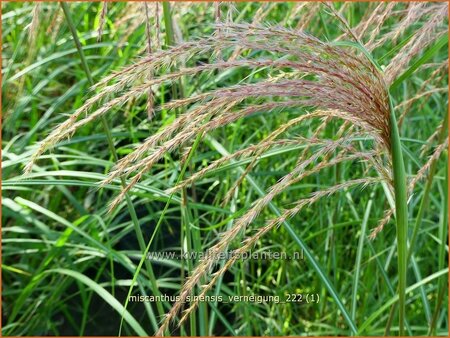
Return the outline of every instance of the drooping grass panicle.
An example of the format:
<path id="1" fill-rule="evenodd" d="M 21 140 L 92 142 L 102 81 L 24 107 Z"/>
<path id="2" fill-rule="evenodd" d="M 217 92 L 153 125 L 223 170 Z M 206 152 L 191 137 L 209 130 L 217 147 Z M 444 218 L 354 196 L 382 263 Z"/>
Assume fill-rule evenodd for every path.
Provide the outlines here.
<path id="1" fill-rule="evenodd" d="M 448 3 L 444 2 L 435 7 L 435 10 L 430 13 L 429 20 L 422 25 L 411 38 L 391 60 L 385 71 L 386 75 L 386 81 L 390 84 L 405 68 L 409 63 L 412 58 L 444 34 L 448 34 L 447 27 L 442 24 L 448 15 Z"/>
<path id="2" fill-rule="evenodd" d="M 303 95 L 310 95 L 310 99 L 312 105 L 317 105 L 321 108 L 350 111 L 368 121 L 375 129 L 380 131 L 382 139 L 388 144 L 387 119 L 387 100 L 383 85 L 382 77 L 375 72 L 373 66 L 362 57 L 356 57 L 344 49 L 332 46 L 303 33 L 294 33 L 282 28 L 270 27 L 266 31 L 265 27 L 229 24 L 223 38 L 231 43 L 239 42 L 249 48 L 264 48 L 277 52 L 292 53 L 293 57 L 301 59 L 296 62 L 267 60 L 266 65 L 292 67 L 307 74 L 314 74 L 318 77 L 315 85 L 314 81 L 297 83 L 297 88 L 306 90 Z M 187 43 L 167 51 L 160 51 L 133 65 L 108 77 L 96 86 L 103 90 L 89 100 L 65 122 L 40 144 L 38 155 L 72 133 L 77 119 L 96 104 L 113 93 L 140 79 L 143 72 L 160 67 L 168 63 L 173 63 L 173 59 L 210 49 L 214 41 L 210 39 L 204 39 L 200 42 Z M 98 109 L 76 124 L 77 128 L 104 114 L 112 108 L 142 94 L 143 89 L 171 79 L 178 78 L 191 72 L 196 73 L 213 67 L 210 66 L 200 66 L 164 76 L 160 80 L 154 79 L 145 84 L 139 84 L 133 87 L 124 94 L 105 103 Z M 298 40 L 304 50 L 289 47 L 282 39 L 289 41 Z M 265 63 L 257 60 L 240 62 L 250 67 L 261 66 Z M 236 66 L 235 62 L 225 63 L 214 66 L 220 69 Z M 257 88 L 257 84 L 245 87 L 241 86 L 236 89 L 241 91 L 246 89 Z M 260 88 L 258 95 L 274 95 L 269 91 L 263 92 L 264 88 Z M 365 112 L 376 110 L 383 114 L 365 114 Z M 281 39 L 274 43 L 273 36 L 279 36 Z M 361 100 L 354 100 L 355 96 L 361 96 Z M 113 80 L 117 81 L 111 85 L 106 85 Z M 364 103 L 364 107 L 358 105 L 359 101 Z M 294 83 L 291 83 L 292 91 L 294 91 Z M 318 93 L 311 93 L 314 89 Z M 358 71 L 352 71 L 357 67 Z"/>

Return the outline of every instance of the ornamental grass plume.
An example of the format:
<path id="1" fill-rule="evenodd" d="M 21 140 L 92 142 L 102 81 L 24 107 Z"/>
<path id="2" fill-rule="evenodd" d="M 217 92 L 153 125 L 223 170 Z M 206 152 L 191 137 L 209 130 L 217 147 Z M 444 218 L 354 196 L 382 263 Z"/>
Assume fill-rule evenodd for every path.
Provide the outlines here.
<path id="1" fill-rule="evenodd" d="M 334 10 L 333 4 L 324 4 L 335 18 L 343 23 L 346 31 L 339 40 L 353 39 L 352 44 L 325 42 L 301 30 L 259 24 L 227 23 L 217 23 L 214 35 L 179 44 L 166 50 L 153 50 L 135 63 L 106 77 L 94 86 L 95 94 L 43 140 L 24 170 L 30 172 L 35 161 L 46 151 L 62 140 L 71 136 L 79 128 L 137 98 L 146 97 L 160 85 L 171 85 L 185 76 L 197 76 L 239 67 L 252 70 L 269 69 L 269 75 L 255 82 L 239 84 L 202 92 L 167 102 L 158 107 L 152 97 L 156 119 L 160 110 L 181 112 L 171 123 L 147 138 L 130 153 L 119 160 L 102 184 L 111 183 L 117 178 L 127 178 L 127 184 L 110 205 L 111 210 L 118 207 L 127 193 L 167 154 L 190 147 L 195 139 L 243 118 L 261 112 L 274 114 L 283 109 L 297 109 L 299 115 L 280 126 L 261 141 L 211 163 L 170 189 L 168 193 L 175 193 L 233 159 L 246 158 L 252 159 L 244 173 L 232 187 L 225 201 L 245 179 L 245 175 L 255 166 L 258 158 L 270 149 L 283 145 L 305 145 L 305 150 L 297 158 L 294 168 L 269 188 L 264 196 L 253 202 L 244 215 L 240 216 L 229 230 L 225 231 L 208 251 L 208 255 L 199 262 L 181 289 L 180 298 L 166 315 L 156 335 L 163 335 L 177 317 L 187 298 L 207 275 L 213 278 L 201 287 L 200 295 L 205 295 L 238 258 L 232 258 L 212 274 L 219 254 L 224 251 L 249 228 L 251 224 L 273 200 L 292 185 L 324 169 L 346 161 L 360 162 L 366 171 L 377 175 L 342 182 L 297 201 L 277 218 L 270 220 L 242 242 L 236 253 L 247 252 L 265 234 L 318 200 L 345 189 L 385 182 L 391 195 L 395 195 L 399 236 L 405 233 L 406 194 L 411 193 L 414 185 L 441 153 L 447 144 L 439 146 L 407 190 L 396 122 L 388 88 L 419 51 L 437 39 L 442 33 L 441 25 L 447 11 L 447 4 L 411 4 L 405 9 L 396 11 L 393 3 L 381 3 L 365 15 L 365 20 L 351 29 L 341 14 Z M 420 19 L 431 17 L 400 50 L 384 71 L 368 57 L 368 53 L 389 40 L 395 40 Z M 313 136 L 301 135 L 288 136 L 294 127 L 312 120 L 322 121 L 321 125 Z M 391 15 L 403 15 L 402 19 L 394 31 L 379 37 L 384 22 Z M 330 139 L 320 138 L 321 130 L 334 121 L 339 121 L 339 131 Z M 376 235 L 396 211 L 390 208 L 371 235 Z M 373 150 L 363 149 L 358 141 L 362 137 L 373 139 Z M 179 324 L 185 321 L 198 305 L 194 301 L 181 317 Z M 194 61 L 201 56 L 210 58 L 211 63 L 199 64 Z M 400 284 L 406 285 L 406 270 L 399 271 Z M 309 7 L 313 14 L 321 5 L 315 4 Z M 299 4 L 296 11 L 303 12 L 306 4 Z M 399 254 L 399 267 L 404 263 L 405 257 Z M 404 312 L 399 321 L 403 327 Z M 399 238 L 401 243 L 406 243 L 406 238 Z"/>
<path id="2" fill-rule="evenodd" d="M 255 219 L 268 203 L 294 183 L 323 169 L 344 161 L 362 160 L 377 170 L 381 178 L 367 178 L 341 184 L 321 192 L 314 193 L 310 198 L 298 201 L 292 209 L 281 217 L 290 218 L 304 206 L 313 203 L 321 197 L 352 185 L 373 183 L 382 179 L 390 183 L 390 172 L 385 168 L 390 144 L 389 113 L 389 99 L 382 73 L 359 51 L 324 42 L 308 34 L 279 27 L 241 24 L 220 25 L 219 39 L 207 38 L 185 43 L 166 51 L 155 52 L 136 63 L 104 79 L 96 87 L 99 91 L 46 138 L 41 143 L 33 159 L 37 159 L 43 152 L 61 140 L 71 136 L 77 129 L 130 100 L 145 95 L 153 86 L 172 83 L 183 76 L 238 67 L 256 68 L 267 67 L 282 73 L 258 82 L 227 87 L 172 101 L 163 105 L 158 109 L 177 109 L 184 106 L 186 112 L 177 117 L 170 125 L 148 138 L 131 153 L 119 160 L 103 183 L 108 183 L 118 177 L 127 176 L 129 180 L 127 185 L 111 204 L 112 209 L 121 203 L 126 193 L 166 154 L 190 145 L 197 135 L 207 133 L 257 112 L 272 112 L 282 108 L 305 107 L 311 112 L 303 114 L 281 126 L 261 142 L 236 153 L 231 157 L 260 155 L 271 147 L 284 143 L 304 144 L 315 148 L 314 155 L 300 159 L 294 169 L 269 189 L 266 195 L 254 203 L 247 213 L 238 219 L 232 229 L 223 234 L 217 244 L 210 248 L 211 253 L 220 253 Z M 263 50 L 283 55 L 282 59 L 273 57 L 237 59 L 181 68 L 164 75 L 156 76 L 156 70 L 171 66 L 196 54 L 214 51 L 218 46 L 251 50 Z M 283 141 L 277 138 L 294 126 L 313 119 L 321 119 L 327 123 L 337 119 L 347 122 L 338 138 L 327 140 L 299 137 Z M 176 303 L 161 326 L 159 333 L 164 332 L 170 320 L 176 316 L 184 301 L 201 279 L 217 262 L 208 257 L 201 261 L 181 290 L 181 301 Z M 354 142 L 361 134 L 375 141 L 375 151 L 360 151 Z M 240 250 L 246 250 L 262 235 L 280 223 L 279 220 L 270 222 L 245 243 Z M 172 191 L 191 183 L 228 159 L 224 158 L 197 173 L 176 187 Z M 153 71 L 154 77 L 150 79 L 142 75 Z M 183 318 L 195 308 L 194 303 Z M 213 286 L 210 282 L 204 292 Z M 31 162 L 26 169 L 31 169 Z M 232 260 L 223 267 L 228 267 Z"/>

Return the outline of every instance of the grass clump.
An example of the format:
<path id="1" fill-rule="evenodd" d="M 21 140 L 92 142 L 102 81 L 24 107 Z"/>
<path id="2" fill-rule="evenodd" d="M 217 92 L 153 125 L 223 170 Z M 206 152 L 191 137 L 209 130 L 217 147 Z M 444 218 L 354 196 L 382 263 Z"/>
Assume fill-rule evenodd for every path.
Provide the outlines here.
<path id="1" fill-rule="evenodd" d="M 98 8 L 97 38 L 103 41 L 115 19 L 117 28 L 124 21 L 136 22 L 136 32 L 117 29 L 115 40 L 142 35 L 139 60 L 131 53 L 95 82 L 88 64 L 90 55 L 80 41 L 68 4 L 61 5 L 85 74 L 90 91 L 81 91 L 76 110 L 58 124 L 21 162 L 29 180 L 42 171 L 37 162 L 50 150 L 101 120 L 113 166 L 103 164 L 95 193 L 103 197 L 101 209 L 83 210 L 76 197 L 60 192 L 86 215 L 107 217 L 109 228 L 104 226 L 101 239 L 111 245 L 101 253 L 111 258 L 110 271 L 116 263 L 124 266 L 133 279 L 125 285 L 130 297 L 135 283 L 143 293 L 146 286 L 157 296 L 165 283 L 180 297 L 172 304 L 158 302 L 156 316 L 152 305 L 145 306 L 151 331 L 159 336 L 170 333 L 170 323 L 178 319 L 179 333 L 185 334 L 188 317 L 190 334 L 212 334 L 218 319 L 227 334 L 377 334 L 390 331 L 398 310 L 398 330 L 399 335 L 443 331 L 446 326 L 440 307 L 447 296 L 439 286 L 437 306 L 432 315 L 428 295 L 435 291 L 428 283 L 442 276 L 443 251 L 429 268 L 441 267 L 422 276 L 415 253 L 420 249 L 416 243 L 440 158 L 447 148 L 446 123 L 426 135 L 409 127 L 416 119 L 437 121 L 436 110 L 445 108 L 442 102 L 447 80 L 444 74 L 448 57 L 441 49 L 447 43 L 446 28 L 447 3 L 316 4 L 310 3 L 282 4 L 218 4 L 212 8 L 198 4 L 205 31 L 185 26 L 184 16 L 193 16 L 186 4 L 140 4 L 102 4 Z M 292 305 L 269 305 L 263 309 L 248 303 L 238 314 L 240 326 L 234 326 L 223 305 L 186 301 L 192 295 L 256 293 L 275 285 L 285 293 L 297 284 L 292 277 L 300 267 L 289 262 L 266 264 L 267 274 L 261 276 L 262 263 L 242 263 L 238 257 L 254 249 L 275 246 L 279 239 L 289 251 L 297 245 L 304 251 L 312 268 L 309 274 L 323 297 L 328 293 L 337 308 L 332 308 L 336 321 L 325 314 L 329 306 L 321 304 L 306 332 Z M 151 248 L 165 248 L 165 230 L 180 232 L 177 250 L 206 251 L 205 257 L 182 263 L 174 261 L 167 275 L 145 257 Z M 133 226 L 138 241 L 137 264 L 127 261 L 116 247 Z M 108 299 L 136 333 L 142 333 L 128 309 L 128 297 L 120 306 L 96 286 L 94 291 Z M 253 326 L 252 311 L 262 319 L 270 312 L 266 333 Z M 421 292 L 413 315 L 407 307 L 409 293 L 417 289 Z M 347 251 L 355 258 L 357 275 L 350 279 L 353 267 L 340 259 Z M 396 241 L 382 230 L 395 214 Z M 305 244 L 306 238 L 320 238 L 323 251 L 312 249 Z M 444 245 L 441 228 L 438 236 L 425 233 L 420 236 Z M 351 295 L 342 288 L 336 289 L 341 279 L 349 279 Z M 49 155 L 57 164 L 56 177 L 60 177 L 66 165 Z M 372 224 L 371 243 L 364 237 L 367 223 Z M 345 242 L 360 235 L 359 245 L 352 248 Z M 233 257 L 222 261 L 216 257 L 232 249 Z M 142 228 L 149 219 L 155 225 L 147 235 Z M 434 190 L 433 204 L 438 205 L 444 195 Z M 431 117 L 417 109 L 419 103 L 435 114 Z M 381 312 L 380 303 L 392 305 L 390 314 Z M 428 151 L 428 159 L 419 162 L 414 156 Z M 344 224 L 362 224 L 362 234 Z M 77 151 L 84 155 L 90 153 L 83 142 Z M 397 256 L 397 268 L 389 269 L 393 255 Z M 422 202 L 418 202 L 414 192 L 423 189 Z M 414 216 L 417 220 L 411 235 L 408 226 Z M 13 309 L 14 320 L 26 300 Z M 274 324 L 289 314 L 283 328 Z M 39 9 L 33 8 L 33 22 L 38 22 Z M 371 250 L 370 257 L 363 255 L 365 242 Z M 97 275 L 98 279 L 109 271 L 104 265 Z M 322 329 L 314 320 L 328 324 L 330 329 Z M 361 318 L 355 316 L 355 306 L 362 308 Z M 81 221 L 90 232 L 96 226 Z M 189 32 L 189 39 L 181 41 L 182 32 Z M 420 317 L 421 327 L 409 325 Z M 20 119 L 16 109 L 12 108 L 11 116 Z M 86 286 L 100 285 L 90 278 Z M 75 273 L 53 269 L 71 277 Z M 30 292 L 38 285 L 34 282 L 28 285 Z M 288 223 L 301 220 L 302 227 Z M 139 13 L 131 20 L 126 13 Z M 7 199 L 10 209 L 17 202 Z M 248 324 L 248 332 L 242 330 L 242 323 Z M 324 214 L 314 213 L 313 204 Z M 120 115 L 122 111 L 127 114 L 125 123 Z M 92 266 L 84 264 L 81 274 Z M 436 230 L 430 221 L 426 229 Z M 351 314 L 345 307 L 352 302 Z M 117 280 L 111 270 L 111 283 Z M 108 119 L 117 123 L 110 128 Z M 42 175 L 52 171 L 45 167 Z M 417 283 L 410 284 L 412 274 Z M 115 195 L 109 189 L 120 190 Z"/>

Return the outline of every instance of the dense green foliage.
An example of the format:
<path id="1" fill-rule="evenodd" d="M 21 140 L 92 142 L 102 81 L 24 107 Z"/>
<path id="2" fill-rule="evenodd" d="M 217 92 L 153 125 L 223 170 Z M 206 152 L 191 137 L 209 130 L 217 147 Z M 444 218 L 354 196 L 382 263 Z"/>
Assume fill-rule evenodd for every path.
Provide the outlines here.
<path id="1" fill-rule="evenodd" d="M 187 162 L 182 162 L 183 151 L 166 154 L 128 194 L 129 198 L 111 212 L 107 208 L 121 190 L 119 179 L 98 188 L 115 162 L 101 119 L 81 128 L 71 137 L 40 157 L 31 174 L 21 175 L 41 139 L 91 97 L 90 82 L 59 3 L 42 3 L 37 10 L 32 3 L 2 3 L 2 293 L 3 335 L 118 335 L 123 316 L 122 335 L 153 335 L 172 302 L 125 302 L 134 277 L 133 295 L 177 294 L 199 259 L 148 259 L 137 274 L 143 251 L 137 238 L 141 232 L 145 245 L 151 241 L 150 252 L 202 252 L 209 248 L 266 190 L 294 168 L 305 145 L 280 145 L 265 152 L 226 205 L 221 201 L 253 158 L 235 159 L 215 169 L 187 189 L 170 195 L 166 190 L 211 162 L 260 141 L 275 129 L 308 109 L 296 107 L 269 112 L 258 112 L 198 138 Z M 243 295 L 278 296 L 282 302 L 204 302 L 181 328 L 171 327 L 173 335 L 368 335 L 399 334 L 396 308 L 398 283 L 396 231 L 394 217 L 372 241 L 368 237 L 390 207 L 385 189 L 380 184 L 363 187 L 348 187 L 310 206 L 289 220 L 290 227 L 281 225 L 258 241 L 252 252 L 286 252 L 289 257 L 300 251 L 305 259 L 238 260 L 208 294 L 224 296 Z M 409 240 L 414 239 L 407 272 L 406 333 L 412 335 L 448 335 L 447 154 L 445 150 L 415 187 L 409 201 Z M 447 69 L 436 72 L 448 59 L 446 34 L 416 54 L 393 83 L 390 91 L 397 116 L 407 177 L 412 180 L 447 136 L 447 84 Z M 89 2 L 68 4 L 94 83 L 147 54 L 146 17 L 141 3 L 109 3 L 101 39 L 97 39 L 102 3 Z M 231 15 L 234 22 L 260 22 L 298 28 L 307 15 L 310 21 L 303 29 L 323 41 L 334 41 L 346 31 L 342 23 L 322 4 L 308 14 L 287 3 L 223 3 L 220 21 Z M 104 116 L 119 159 L 148 137 L 169 125 L 180 111 L 161 110 L 149 122 L 146 96 L 129 102 Z M 344 162 L 311 175 L 283 191 L 246 230 L 248 236 L 294 202 L 318 190 L 355 179 L 377 175 L 360 161 Z M 217 16 L 213 4 L 172 3 L 171 13 L 160 4 L 161 48 L 214 33 Z M 155 106 L 176 98 L 283 74 L 268 67 L 253 69 L 239 67 L 186 76 L 172 85 L 163 84 L 154 90 Z M 394 40 L 387 40 L 370 53 L 383 69 L 427 20 L 422 18 L 410 26 Z M 351 3 L 340 12 L 352 28 L 367 18 L 368 3 Z M 322 123 L 318 118 L 289 129 L 286 136 L 312 137 Z M 400 13 L 387 18 L 377 38 L 395 30 L 403 18 Z M 335 120 L 320 132 L 322 137 L 333 141 L 343 124 Z M 319 303 L 285 302 L 288 294 L 318 295 Z M 372 150 L 374 141 L 363 137 L 357 142 L 362 149 Z M 157 44 L 154 15 L 150 15 L 153 49 Z M 188 61 L 192 66 L 214 61 L 197 56 Z M 166 34 L 165 25 L 173 19 L 174 34 Z M 394 9 L 401 13 L 408 5 L 399 2 Z M 244 235 L 230 244 L 230 248 L 238 247 Z M 271 54 L 260 50 L 261 57 Z M 343 3 L 335 3 L 337 11 Z"/>

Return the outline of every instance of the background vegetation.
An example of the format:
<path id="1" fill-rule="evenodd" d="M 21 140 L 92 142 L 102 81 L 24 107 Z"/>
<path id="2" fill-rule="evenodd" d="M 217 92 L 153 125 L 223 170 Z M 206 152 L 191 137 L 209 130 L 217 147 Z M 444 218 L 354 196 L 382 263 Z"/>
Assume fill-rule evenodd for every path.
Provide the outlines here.
<path id="1" fill-rule="evenodd" d="M 91 97 L 91 80 L 77 50 L 67 19 L 59 3 L 2 3 L 2 308 L 3 335 L 118 335 L 123 317 L 122 335 L 152 335 L 157 331 L 163 315 L 171 309 L 171 303 L 128 303 L 123 311 L 133 278 L 137 278 L 132 294 L 177 294 L 198 260 L 148 259 L 139 273 L 135 273 L 143 253 L 140 233 L 145 247 L 151 239 L 151 251 L 203 252 L 275 182 L 292 170 L 305 146 L 282 144 L 265 152 L 226 204 L 221 202 L 253 157 L 228 162 L 180 193 L 171 196 L 165 191 L 175 185 L 182 171 L 183 151 L 166 154 L 111 213 L 107 210 L 121 189 L 118 178 L 99 189 L 98 183 L 103 180 L 116 161 L 108 145 L 108 134 L 100 120 L 81 127 L 71 138 L 57 144 L 53 152 L 43 154 L 28 176 L 21 175 L 41 140 Z M 201 303 L 197 311 L 180 328 L 170 327 L 173 335 L 368 335 L 399 334 L 397 311 L 390 308 L 398 301 L 397 245 L 394 219 L 372 240 L 368 237 L 390 207 L 381 184 L 363 188 L 346 188 L 304 210 L 290 220 L 292 231 L 282 225 L 259 239 L 252 251 L 298 252 L 305 248 L 306 260 L 242 260 L 233 265 L 209 293 L 217 295 L 275 295 L 285 299 L 289 293 L 319 294 L 319 303 Z M 361 38 L 371 49 L 372 56 L 384 69 L 430 19 L 426 11 L 439 3 L 419 4 L 398 3 L 379 7 L 377 3 L 306 3 L 184 3 L 157 4 L 85 2 L 68 5 L 94 83 L 158 49 L 217 33 L 214 22 L 269 24 L 303 30 L 324 41 L 347 40 L 345 24 L 360 29 L 374 12 L 393 6 L 379 25 L 370 26 Z M 430 43 L 419 46 L 395 81 L 391 91 L 399 121 L 407 176 L 410 180 L 424 168 L 425 178 L 418 182 L 409 200 L 409 239 L 415 238 L 407 273 L 406 332 L 411 335 L 448 335 L 447 247 L 447 154 L 445 150 L 425 166 L 447 138 L 447 58 L 447 33 L 447 20 L 436 25 L 437 34 L 426 36 Z M 258 112 L 209 133 L 198 145 L 187 163 L 186 177 L 215 160 L 260 141 L 278 127 L 305 112 L 305 108 L 296 107 L 269 112 Z M 125 156 L 146 138 L 169 125 L 181 111 L 162 109 L 149 119 L 148 97 L 133 99 L 105 117 L 119 159 Z M 238 67 L 186 76 L 174 84 L 162 84 L 153 90 L 155 107 L 173 99 L 284 74 L 269 67 L 253 69 Z M 327 168 L 289 187 L 247 228 L 247 235 L 294 202 L 324 188 L 366 176 L 365 167 L 355 160 Z M 234 52 L 244 57 L 267 56 L 269 51 L 223 50 L 208 58 L 202 54 L 188 61 L 195 65 L 213 62 Z M 313 137 L 322 122 L 313 120 L 289 130 L 288 136 Z M 324 139 L 334 139 L 341 125 L 335 122 L 318 131 Z M 363 137 L 358 141 L 362 149 L 372 149 L 372 141 Z M 245 234 L 229 245 L 237 247 Z"/>

